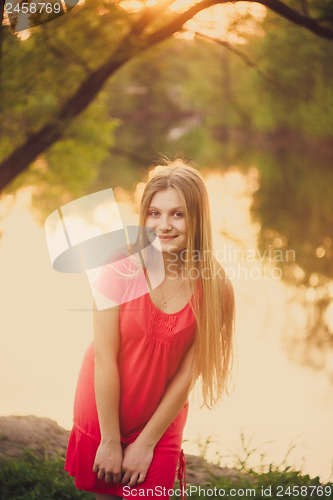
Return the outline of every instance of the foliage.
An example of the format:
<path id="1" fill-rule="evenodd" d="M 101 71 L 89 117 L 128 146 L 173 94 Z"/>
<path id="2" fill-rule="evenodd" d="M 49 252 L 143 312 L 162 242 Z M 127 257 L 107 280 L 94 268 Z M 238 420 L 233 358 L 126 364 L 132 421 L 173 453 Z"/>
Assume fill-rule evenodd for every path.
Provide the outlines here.
<path id="1" fill-rule="evenodd" d="M 333 94 L 332 87 L 329 83 L 333 75 L 332 66 L 329 62 L 333 56 L 333 47 L 332 43 L 317 38 L 309 32 L 305 33 L 298 29 L 287 25 L 284 20 L 268 13 L 262 25 L 266 36 L 261 40 L 254 40 L 250 45 L 251 55 L 256 61 L 260 61 L 260 68 L 267 76 L 270 82 L 276 82 L 276 86 L 267 84 L 263 79 L 256 79 L 257 94 L 262 98 L 255 100 L 259 111 L 258 115 L 254 114 L 254 124 L 259 130 L 294 131 L 302 135 L 310 137 L 327 138 L 332 136 L 333 116 Z"/>
<path id="2" fill-rule="evenodd" d="M 263 251 L 269 247 L 274 239 L 295 250 L 298 263 L 304 271 L 304 283 L 308 285 L 312 272 L 331 279 L 332 202 L 330 197 L 332 149 L 329 145 L 333 129 L 332 44 L 268 11 L 264 20 L 254 20 L 254 30 L 244 29 L 250 14 L 236 16 L 230 30 L 242 43 L 225 44 L 196 37 L 192 39 L 176 36 L 131 59 L 104 85 L 97 99 L 67 128 L 65 137 L 53 146 L 7 188 L 7 192 L 14 192 L 25 184 L 34 186 L 34 208 L 40 221 L 58 206 L 72 199 L 109 186 L 130 189 L 140 180 L 150 164 L 159 162 L 160 153 L 170 156 L 180 154 L 195 161 L 201 166 L 223 170 L 233 165 L 245 170 L 254 165 L 259 169 L 261 186 L 254 198 L 253 215 L 261 225 L 260 246 Z M 90 0 L 67 15 L 32 30 L 29 38 L 21 40 L 5 30 L 4 44 L 2 129 L 0 133 L 0 154 L 3 158 L 31 134 L 47 123 L 89 73 L 104 63 L 131 26 L 136 15 L 122 10 L 121 4 L 102 0 Z M 312 16 L 325 19 L 326 24 L 330 23 L 333 2 L 290 0 L 289 5 L 296 9 L 307 8 Z M 286 263 L 284 276 L 294 283 L 293 269 Z M 315 255 L 319 246 L 326 250 L 324 259 Z"/>
<path id="3" fill-rule="evenodd" d="M 92 500 L 93 494 L 76 489 L 73 480 L 64 469 L 64 458 L 60 456 L 56 459 L 42 458 L 36 458 L 32 451 L 27 451 L 23 459 L 5 458 L 0 459 L 0 500 L 59 500 L 67 500 L 71 499 Z M 216 477 L 212 475 L 205 484 L 200 485 L 202 489 L 206 489 L 209 498 L 219 498 L 219 495 L 212 495 L 212 490 L 225 490 L 225 496 L 229 495 L 238 498 L 244 497 L 246 489 L 257 491 L 255 495 L 250 498 L 263 498 L 267 497 L 274 500 L 282 497 L 278 493 L 281 487 L 285 493 L 284 498 L 292 498 L 287 492 L 295 488 L 303 492 L 301 498 L 308 499 L 316 498 L 310 488 L 319 487 L 319 489 L 332 494 L 325 494 L 324 498 L 333 498 L 333 483 L 321 484 L 319 477 L 311 479 L 309 475 L 301 475 L 300 471 L 294 470 L 287 465 L 282 469 L 278 466 L 270 464 L 267 471 L 259 473 L 248 467 L 244 462 L 238 471 L 242 472 L 237 479 L 230 479 L 226 477 Z M 199 493 L 193 490 L 190 497 L 196 499 L 203 496 L 203 491 Z M 271 488 L 272 495 L 261 496 L 262 489 Z M 238 490 L 240 496 L 235 496 L 234 490 Z M 175 489 L 179 487 L 176 479 Z M 175 496 L 171 498 L 179 498 Z"/>
<path id="4" fill-rule="evenodd" d="M 0 133 L 0 157 L 4 158 L 32 134 L 51 121 L 58 110 L 73 93 L 88 74 L 104 62 L 128 28 L 129 16 L 125 11 L 106 1 L 92 0 L 82 6 L 78 6 L 70 13 L 44 25 L 34 28 L 27 39 L 12 35 L 9 28 L 4 29 L 3 51 L 2 98 L 0 114 L 2 126 Z M 83 194 L 94 177 L 98 165 L 106 157 L 113 142 L 113 133 L 116 123 L 105 105 L 105 94 L 102 90 L 94 103 L 75 120 L 67 129 L 65 138 L 49 149 L 30 169 L 20 176 L 6 189 L 7 193 L 14 192 L 20 187 L 25 184 L 38 186 L 39 200 L 41 191 L 48 199 L 43 205 L 54 206 L 56 202 L 61 202 L 61 193 L 72 196 Z M 45 193 L 45 182 L 51 186 L 50 192 Z M 45 169 L 40 169 L 41 159 Z"/>
<path id="5" fill-rule="evenodd" d="M 174 151 L 178 144 L 171 144 L 170 129 L 193 129 L 195 124 L 204 126 L 219 140 L 227 140 L 232 128 L 245 128 L 250 132 L 273 133 L 282 129 L 296 131 L 308 136 L 331 137 L 333 96 L 330 84 L 332 74 L 332 44 L 315 36 L 303 28 L 299 28 L 268 11 L 267 18 L 261 23 L 251 20 L 255 27 L 251 36 L 245 28 L 250 14 L 238 15 L 229 29 L 249 42 L 243 47 L 246 54 L 260 65 L 269 78 L 263 80 L 226 49 L 204 42 L 189 42 L 176 38 L 152 49 L 146 54 L 133 58 L 129 68 L 115 76 L 118 83 L 109 86 L 117 91 L 109 94 L 109 101 L 102 119 L 87 124 L 87 130 L 94 128 L 99 137 L 99 128 L 110 123 L 114 112 L 126 125 L 126 133 L 117 137 L 127 145 L 116 149 L 136 151 L 145 160 L 159 152 Z M 4 29 L 3 94 L 1 120 L 4 126 L 0 135 L 0 157 L 4 158 L 28 137 L 50 121 L 59 109 L 93 70 L 101 66 L 116 49 L 119 42 L 128 31 L 137 15 L 121 9 L 122 2 L 112 2 L 108 0 L 92 0 L 82 5 L 78 5 L 68 14 L 31 30 L 30 37 L 22 40 L 12 35 L 8 29 Z M 331 23 L 332 2 L 290 0 L 289 5 L 299 11 L 300 3 L 316 18 L 323 20 L 327 25 Z M 24 176 L 12 186 L 14 191 L 24 183 L 32 183 L 31 178 Z M 70 157 L 78 143 L 68 143 L 62 149 Z M 81 115 L 83 135 L 77 135 L 77 140 L 85 141 L 84 121 L 90 113 Z M 165 16 L 160 16 L 148 29 L 163 24 Z M 85 181 L 79 173 L 78 180 L 87 190 L 89 178 Z M 194 141 L 194 148 L 184 152 L 192 157 L 196 150 Z M 120 167 L 126 166 L 126 162 L 120 159 Z M 38 183 L 38 177 L 34 176 L 33 181 Z M 99 170 L 105 169 L 106 161 Z"/>
<path id="6" fill-rule="evenodd" d="M 199 141 L 189 141 L 187 137 L 193 133 L 202 140 L 206 134 L 218 142 L 231 143 L 234 130 L 244 130 L 249 138 L 255 134 L 264 137 L 289 133 L 303 137 L 321 140 L 331 138 L 333 127 L 333 114 L 332 67 L 333 45 L 297 28 L 291 27 L 270 13 L 260 26 L 266 34 L 247 35 L 247 44 L 233 47 L 247 58 L 247 62 L 229 48 L 200 39 L 186 40 L 179 38 L 170 40 L 138 57 L 119 72 L 107 85 L 110 96 L 119 95 L 118 103 L 111 99 L 109 104 L 113 115 L 122 121 L 116 135 L 119 148 L 136 152 L 144 158 L 156 156 L 157 151 L 175 153 L 182 150 L 187 156 L 196 158 L 203 149 L 212 156 L 211 150 Z"/>
<path id="7" fill-rule="evenodd" d="M 258 499 L 269 498 L 272 500 L 277 500 L 281 498 L 294 498 L 299 495 L 306 500 L 310 500 L 321 497 L 325 491 L 325 498 L 332 498 L 333 484 L 329 483 L 322 485 L 318 477 L 311 479 L 309 475 L 302 476 L 299 471 L 291 470 L 287 466 L 283 471 L 272 467 L 269 472 L 258 474 L 252 471 L 246 476 L 240 476 L 237 482 L 224 478 L 212 478 L 204 488 L 211 491 L 216 489 L 218 493 L 219 489 L 224 492 L 223 496 L 231 496 L 235 498 L 242 498 L 246 496 Z M 190 496 L 198 499 L 203 496 L 201 491 L 201 495 L 196 494 Z M 222 496 L 221 492 L 219 495 L 208 495 L 212 498 L 218 498 Z"/>
<path id="8" fill-rule="evenodd" d="M 45 457 L 42 459 L 36 458 L 32 451 L 27 451 L 24 459 L 4 458 L 0 459 L 0 499 L 3 500 L 70 500 L 92 500 L 94 495 L 82 491 L 75 488 L 73 481 L 64 470 L 64 458 L 52 459 Z"/>
<path id="9" fill-rule="evenodd" d="M 65 138 L 61 141 L 56 143 L 43 158 L 33 164 L 25 175 L 25 180 L 35 186 L 32 203 L 36 216 L 42 223 L 49 214 L 59 206 L 72 200 L 85 195 L 91 190 L 90 186 L 97 176 L 99 166 L 107 158 L 114 143 L 114 131 L 117 126 L 116 120 L 110 119 L 105 104 L 105 94 L 103 93 L 84 113 L 81 120 L 72 123 Z M 10 188 L 15 189 L 15 182 Z"/>

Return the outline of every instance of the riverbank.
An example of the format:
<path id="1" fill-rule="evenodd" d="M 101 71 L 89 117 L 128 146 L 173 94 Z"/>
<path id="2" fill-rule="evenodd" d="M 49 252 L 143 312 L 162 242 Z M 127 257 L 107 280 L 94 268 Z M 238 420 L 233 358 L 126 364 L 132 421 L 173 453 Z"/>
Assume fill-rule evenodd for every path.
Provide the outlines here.
<path id="1" fill-rule="evenodd" d="M 75 489 L 74 480 L 63 470 L 65 454 L 69 432 L 50 419 L 31 416 L 18 416 L 0 417 L 0 500 L 63 500 L 70 499 L 93 500 L 94 495 Z M 186 487 L 186 496 L 197 500 L 202 497 L 219 498 L 229 496 L 236 498 L 249 497 L 259 499 L 289 499 L 299 496 L 303 499 L 333 498 L 333 483 L 321 484 L 319 477 L 312 478 L 308 475 L 301 475 L 299 471 L 293 470 L 288 466 L 281 470 L 270 465 L 265 473 L 258 473 L 243 464 L 239 470 L 220 466 L 207 462 L 204 458 L 192 455 L 186 455 L 187 468 Z M 176 478 L 174 489 L 166 493 L 173 498 L 180 498 L 179 482 Z M 156 497 L 162 493 L 157 491 Z"/>

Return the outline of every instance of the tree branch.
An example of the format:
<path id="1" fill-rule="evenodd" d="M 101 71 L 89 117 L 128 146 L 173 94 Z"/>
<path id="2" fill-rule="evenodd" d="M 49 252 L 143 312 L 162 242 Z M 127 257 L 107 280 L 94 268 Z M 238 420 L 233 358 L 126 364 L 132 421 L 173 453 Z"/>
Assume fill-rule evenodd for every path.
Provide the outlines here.
<path id="1" fill-rule="evenodd" d="M 132 33 L 139 34 L 143 32 L 145 28 L 149 25 L 172 4 L 176 1 L 174 0 L 160 0 L 158 3 L 150 7 L 145 7 L 140 17 L 132 27 Z"/>
<path id="2" fill-rule="evenodd" d="M 301 4 L 301 6 L 302 14 L 308 17 L 310 16 L 308 6 L 307 0 L 300 0 Z"/>
<path id="3" fill-rule="evenodd" d="M 132 161 L 140 165 L 140 166 L 150 164 L 151 160 L 152 159 L 145 158 L 137 154 L 130 151 L 125 150 L 121 148 L 114 146 L 110 148 L 110 152 L 113 154 L 121 156 L 128 158 Z"/>
<path id="4" fill-rule="evenodd" d="M 0 0 L 0 110 L 1 112 L 2 104 L 2 51 L 3 33 L 4 29 L 3 25 L 4 11 L 5 0 Z"/>
<path id="5" fill-rule="evenodd" d="M 43 34 L 43 41 L 52 53 L 61 59 L 71 64 L 74 64 L 78 66 L 83 69 L 86 74 L 91 74 L 91 69 L 87 63 L 65 45 L 64 42 L 60 42 L 56 39 L 56 43 L 50 38 L 49 34 L 42 24 Z"/>
<path id="6" fill-rule="evenodd" d="M 291 8 L 279 0 L 245 0 L 249 3 L 258 3 L 263 5 L 277 14 L 294 23 L 305 28 L 319 36 L 324 38 L 333 39 L 333 30 L 329 28 L 322 26 L 315 20 L 302 14 Z M 214 5 L 230 3 L 235 4 L 244 0 L 203 0 L 192 6 L 186 11 L 178 15 L 172 22 L 156 31 L 150 35 L 150 39 L 151 43 L 157 43 L 163 40 L 172 34 L 180 30 L 184 24 L 201 11 L 206 9 Z"/>
<path id="7" fill-rule="evenodd" d="M 179 31 L 187 21 L 188 21 L 201 11 L 206 9 L 214 5 L 221 3 L 230 3 L 230 0 L 203 0 L 192 6 L 187 10 L 177 15 L 175 19 L 165 26 L 157 30 L 153 33 L 148 36 L 149 43 L 154 44 L 158 43 L 173 34 Z"/>
<path id="8" fill-rule="evenodd" d="M 259 3 L 265 6 L 277 14 L 293 23 L 303 27 L 307 29 L 317 35 L 321 37 L 333 40 L 333 29 L 325 27 L 317 23 L 317 21 L 310 17 L 304 15 L 291 8 L 279 0 L 246 0 L 255 3 Z M 240 0 L 233 0 L 238 1 Z"/>
<path id="9" fill-rule="evenodd" d="M 19 147 L 0 164 L 0 191 L 42 153 L 63 136 L 67 127 L 79 113 L 85 109 L 92 101 L 98 93 L 107 79 L 112 74 L 143 48 L 136 45 L 132 36 L 126 36 L 120 46 L 106 63 L 89 75 L 74 94 L 63 106 L 58 115 L 39 131 L 33 134 Z"/>
<path id="10" fill-rule="evenodd" d="M 202 0 L 184 12 L 177 15 L 170 23 L 150 34 L 144 36 L 143 32 L 157 16 L 162 14 L 173 1 L 165 0 L 155 6 L 145 9 L 140 17 L 133 25 L 129 33 L 122 41 L 107 61 L 87 77 L 73 96 L 68 99 L 56 117 L 40 130 L 28 137 L 25 143 L 11 153 L 0 165 L 0 191 L 6 187 L 13 179 L 33 162 L 36 158 L 64 135 L 67 126 L 92 102 L 108 78 L 112 75 L 129 60 L 145 50 L 178 32 L 188 20 L 192 19 L 197 13 L 214 5 L 228 3 L 236 3 L 243 0 Z M 292 9 L 279 0 L 246 0 L 250 3 L 260 3 L 279 15 L 296 24 L 303 27 L 324 38 L 333 39 L 333 30 L 320 25 L 313 19 L 303 15 Z"/>
<path id="11" fill-rule="evenodd" d="M 199 32 L 194 32 L 196 36 L 212 42 L 222 46 L 239 57 L 246 65 L 255 71 L 260 78 L 269 84 L 273 86 L 286 95 L 293 98 L 302 99 L 302 97 L 291 92 L 287 89 L 283 87 L 276 81 L 272 79 L 266 74 L 262 71 L 260 67 L 254 62 L 243 52 L 237 49 L 227 42 L 204 34 Z"/>

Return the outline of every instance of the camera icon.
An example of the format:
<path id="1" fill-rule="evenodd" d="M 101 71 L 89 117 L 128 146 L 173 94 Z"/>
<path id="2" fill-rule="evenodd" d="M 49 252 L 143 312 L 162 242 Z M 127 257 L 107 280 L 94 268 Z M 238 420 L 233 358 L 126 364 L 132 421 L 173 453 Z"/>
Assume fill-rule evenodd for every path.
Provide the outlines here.
<path id="1" fill-rule="evenodd" d="M 15 33 L 32 28 L 50 21 L 67 13 L 76 5 L 78 4 L 79 0 L 5 0 L 5 10 L 7 15 L 13 32 Z"/>
<path id="2" fill-rule="evenodd" d="M 50 258 L 53 268 L 59 272 L 70 273 L 86 273 L 98 311 L 105 309 L 130 301 L 148 293 L 150 289 L 156 288 L 163 280 L 165 276 L 164 264 L 161 245 L 157 236 L 152 228 L 144 226 L 124 226 L 112 188 L 88 195 L 68 203 L 50 214 L 45 221 L 45 233 Z"/>

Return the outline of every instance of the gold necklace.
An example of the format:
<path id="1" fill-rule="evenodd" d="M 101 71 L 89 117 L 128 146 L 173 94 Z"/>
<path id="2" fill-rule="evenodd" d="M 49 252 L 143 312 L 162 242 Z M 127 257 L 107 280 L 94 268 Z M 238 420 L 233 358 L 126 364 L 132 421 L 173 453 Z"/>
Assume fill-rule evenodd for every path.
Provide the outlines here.
<path id="1" fill-rule="evenodd" d="M 160 286 L 158 287 L 159 289 L 163 300 L 162 307 L 165 308 L 167 307 L 167 301 L 169 301 L 180 289 L 185 283 L 184 281 L 171 296 L 166 299 L 164 297 L 161 289 Z"/>

